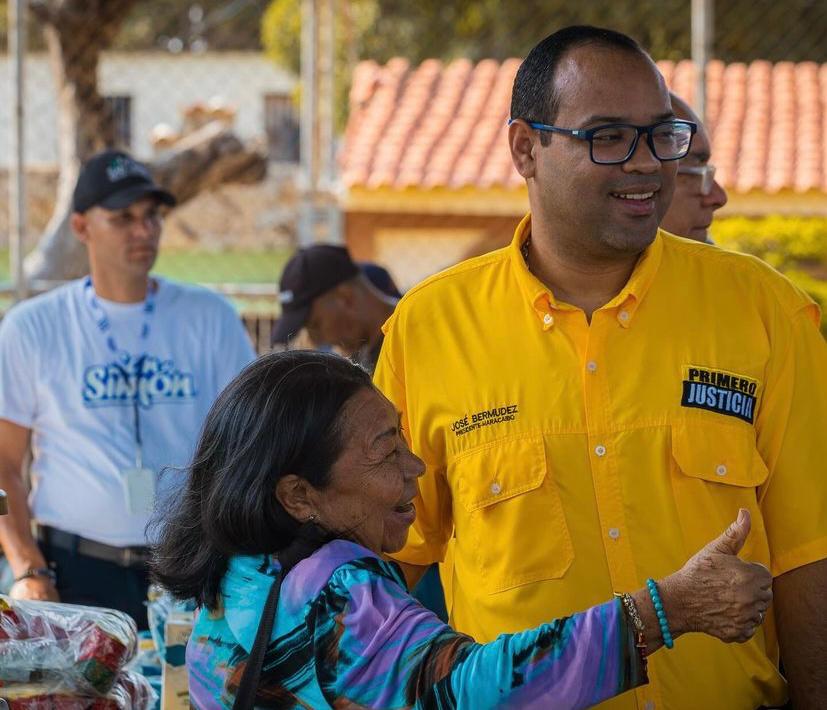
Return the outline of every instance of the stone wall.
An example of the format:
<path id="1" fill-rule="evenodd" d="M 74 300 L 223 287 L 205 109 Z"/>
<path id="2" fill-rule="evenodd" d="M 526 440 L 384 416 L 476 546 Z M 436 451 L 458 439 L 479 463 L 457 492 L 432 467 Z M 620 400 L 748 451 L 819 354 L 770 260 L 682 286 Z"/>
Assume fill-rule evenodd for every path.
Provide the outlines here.
<path id="1" fill-rule="evenodd" d="M 295 243 L 297 196 L 294 184 L 294 168 L 286 168 L 281 171 L 274 168 L 263 182 L 252 185 L 225 185 L 216 190 L 201 194 L 173 211 L 167 217 L 164 233 L 164 245 L 173 248 L 194 248 L 220 251 L 226 249 L 266 249 Z M 56 171 L 47 169 L 40 170 L 34 169 L 27 173 L 27 228 L 26 252 L 33 248 L 51 216 L 55 197 Z M 3 169 L 0 173 L 0 249 L 8 246 L 9 222 L 8 173 Z"/>

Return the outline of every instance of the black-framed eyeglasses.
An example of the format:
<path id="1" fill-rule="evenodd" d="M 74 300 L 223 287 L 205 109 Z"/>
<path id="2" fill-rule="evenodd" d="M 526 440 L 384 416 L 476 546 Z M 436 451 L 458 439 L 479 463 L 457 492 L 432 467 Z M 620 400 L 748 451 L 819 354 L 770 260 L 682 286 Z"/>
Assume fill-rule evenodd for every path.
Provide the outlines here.
<path id="1" fill-rule="evenodd" d="M 627 162 L 635 152 L 640 136 L 645 134 L 647 143 L 654 156 L 661 161 L 679 160 L 687 155 L 691 147 L 692 139 L 697 130 L 697 124 L 686 120 L 672 119 L 645 126 L 618 123 L 601 125 L 588 129 L 569 129 L 536 122 L 526 121 L 527 125 L 536 130 L 563 134 L 589 142 L 590 158 L 595 164 L 621 164 Z M 509 125 L 516 120 L 510 118 Z"/>
<path id="2" fill-rule="evenodd" d="M 689 166 L 679 165 L 677 172 L 680 174 L 698 176 L 701 178 L 700 185 L 700 194 L 706 196 L 712 192 L 715 178 L 716 168 L 713 164 L 708 164 L 700 166 Z"/>

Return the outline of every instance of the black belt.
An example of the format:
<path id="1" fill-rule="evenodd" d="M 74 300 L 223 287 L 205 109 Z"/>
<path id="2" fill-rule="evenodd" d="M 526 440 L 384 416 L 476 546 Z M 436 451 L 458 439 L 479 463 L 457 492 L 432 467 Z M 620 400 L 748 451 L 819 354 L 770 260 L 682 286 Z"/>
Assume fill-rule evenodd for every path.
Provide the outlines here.
<path id="1" fill-rule="evenodd" d="M 142 546 L 118 547 L 87 539 L 77 535 L 46 526 L 38 526 L 38 540 L 48 546 L 53 546 L 77 554 L 116 564 L 126 568 L 142 566 L 150 560 L 150 551 L 148 547 Z"/>

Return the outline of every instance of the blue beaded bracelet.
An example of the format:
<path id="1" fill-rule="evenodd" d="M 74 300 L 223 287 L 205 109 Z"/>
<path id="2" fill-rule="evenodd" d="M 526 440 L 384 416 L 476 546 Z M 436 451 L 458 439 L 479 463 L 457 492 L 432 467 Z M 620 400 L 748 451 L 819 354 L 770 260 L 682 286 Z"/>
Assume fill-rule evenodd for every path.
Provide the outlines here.
<path id="1" fill-rule="evenodd" d="M 647 587 L 656 613 L 660 628 L 664 645 L 668 649 L 672 649 L 674 645 L 674 641 L 671 634 L 658 588 L 654 580 L 650 578 L 646 580 Z"/>

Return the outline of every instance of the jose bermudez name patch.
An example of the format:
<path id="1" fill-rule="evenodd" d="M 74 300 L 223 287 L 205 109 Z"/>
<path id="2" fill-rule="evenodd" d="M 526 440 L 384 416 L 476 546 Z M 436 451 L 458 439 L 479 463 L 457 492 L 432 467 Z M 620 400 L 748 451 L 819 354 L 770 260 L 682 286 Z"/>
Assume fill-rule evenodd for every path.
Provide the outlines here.
<path id="1" fill-rule="evenodd" d="M 459 437 L 481 428 L 493 425 L 501 424 L 515 421 L 519 413 L 519 409 L 517 404 L 500 405 L 469 414 L 467 414 L 452 423 L 451 428 L 455 435 Z"/>
<path id="2" fill-rule="evenodd" d="M 682 406 L 698 408 L 741 419 L 753 424 L 759 383 L 757 380 L 731 372 L 690 365 L 683 368 L 682 398 L 681 402 Z"/>

